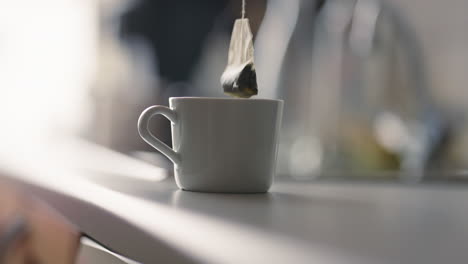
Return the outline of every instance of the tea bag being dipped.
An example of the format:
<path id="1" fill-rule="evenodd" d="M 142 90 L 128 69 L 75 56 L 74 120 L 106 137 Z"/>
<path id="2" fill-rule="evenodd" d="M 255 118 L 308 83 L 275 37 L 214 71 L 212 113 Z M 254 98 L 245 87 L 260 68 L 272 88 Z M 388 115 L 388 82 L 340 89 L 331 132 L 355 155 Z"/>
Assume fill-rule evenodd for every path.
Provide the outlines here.
<path id="1" fill-rule="evenodd" d="M 248 19 L 244 18 L 236 19 L 232 33 L 228 58 L 228 64 L 220 80 L 225 93 L 236 97 L 247 98 L 258 94 L 256 73 L 254 63 L 254 57 L 253 38 Z"/>

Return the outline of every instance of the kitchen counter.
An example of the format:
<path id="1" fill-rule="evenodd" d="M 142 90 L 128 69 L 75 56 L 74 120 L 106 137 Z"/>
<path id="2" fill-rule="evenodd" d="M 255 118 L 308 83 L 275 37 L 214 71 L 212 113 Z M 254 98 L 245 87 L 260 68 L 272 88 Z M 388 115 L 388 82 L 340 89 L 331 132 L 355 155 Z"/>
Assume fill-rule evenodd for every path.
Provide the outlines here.
<path id="1" fill-rule="evenodd" d="M 37 159 L 31 160 L 24 167 L 26 161 L 8 159 L 0 156 L 2 173 L 1 181 L 14 184 L 40 197 L 48 202 L 86 233 L 107 247 L 121 254 L 144 263 L 393 263 L 465 263 L 468 259 L 468 191 L 464 186 L 431 184 L 413 185 L 406 186 L 388 183 L 360 183 L 277 180 L 269 193 L 249 195 L 196 193 L 178 190 L 172 178 L 166 176 L 166 171 L 133 160 L 131 166 L 135 171 L 152 170 L 154 178 L 137 178 L 112 172 L 51 164 Z M 123 156 L 113 156 L 116 167 L 129 161 Z"/>

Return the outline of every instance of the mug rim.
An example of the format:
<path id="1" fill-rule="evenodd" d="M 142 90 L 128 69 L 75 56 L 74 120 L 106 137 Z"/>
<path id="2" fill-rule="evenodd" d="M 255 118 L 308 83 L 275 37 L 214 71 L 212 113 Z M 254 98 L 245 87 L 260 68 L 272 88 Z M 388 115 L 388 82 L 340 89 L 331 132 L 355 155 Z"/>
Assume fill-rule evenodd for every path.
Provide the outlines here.
<path id="1" fill-rule="evenodd" d="M 169 101 L 176 100 L 187 100 L 192 101 L 190 100 L 210 101 L 244 101 L 242 102 L 249 101 L 257 101 L 276 102 L 283 102 L 283 100 L 279 99 L 258 98 L 233 98 L 213 97 L 194 97 L 188 96 L 190 97 L 169 97 Z"/>

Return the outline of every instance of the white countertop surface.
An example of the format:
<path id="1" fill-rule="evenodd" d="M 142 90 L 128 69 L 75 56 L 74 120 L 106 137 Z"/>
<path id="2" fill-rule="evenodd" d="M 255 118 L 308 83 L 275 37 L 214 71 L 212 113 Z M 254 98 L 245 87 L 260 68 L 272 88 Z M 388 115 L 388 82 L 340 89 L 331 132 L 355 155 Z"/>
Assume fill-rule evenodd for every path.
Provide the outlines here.
<path id="1" fill-rule="evenodd" d="M 129 165 L 124 157 L 115 157 L 115 166 L 112 174 L 101 170 L 79 169 L 45 162 L 38 159 L 31 161 L 8 158 L 0 155 L 0 166 L 4 181 L 16 184 L 47 201 L 61 212 L 85 232 L 112 250 L 144 263 L 393 263 L 467 263 L 468 257 L 468 189 L 462 186 L 429 184 L 405 186 L 396 184 L 372 183 L 302 182 L 287 180 L 277 180 L 269 193 L 248 195 L 195 193 L 178 190 L 170 177 L 164 180 L 164 171 L 150 166 L 133 163 L 135 170 L 149 170 L 155 175 L 154 179 L 142 177 L 130 178 L 114 172 L 123 164 Z"/>

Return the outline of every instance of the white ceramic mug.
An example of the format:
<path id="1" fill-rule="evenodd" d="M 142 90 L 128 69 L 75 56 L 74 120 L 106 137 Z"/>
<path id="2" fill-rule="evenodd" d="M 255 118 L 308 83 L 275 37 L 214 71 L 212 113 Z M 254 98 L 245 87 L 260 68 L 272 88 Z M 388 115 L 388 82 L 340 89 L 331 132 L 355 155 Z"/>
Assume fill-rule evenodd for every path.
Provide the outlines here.
<path id="1" fill-rule="evenodd" d="M 150 107 L 143 111 L 138 121 L 138 128 L 140 135 L 145 141 L 170 159 L 174 164 L 174 172 L 177 185 L 184 190 L 208 192 L 223 192 L 246 193 L 267 192 L 272 183 L 276 166 L 278 133 L 280 129 L 283 105 L 283 100 L 255 99 L 238 99 L 183 97 L 169 98 L 170 107 L 157 105 Z M 148 129 L 148 124 L 151 118 L 159 113 L 169 119 L 172 125 L 172 149 L 154 136 Z"/>

